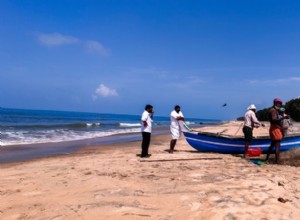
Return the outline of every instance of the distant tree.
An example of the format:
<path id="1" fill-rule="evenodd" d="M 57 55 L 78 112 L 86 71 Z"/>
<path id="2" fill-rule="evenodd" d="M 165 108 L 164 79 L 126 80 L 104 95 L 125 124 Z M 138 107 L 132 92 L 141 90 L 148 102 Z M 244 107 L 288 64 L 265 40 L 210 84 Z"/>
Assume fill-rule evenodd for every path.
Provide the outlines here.
<path id="1" fill-rule="evenodd" d="M 297 99 L 288 100 L 290 101 L 286 102 L 284 106 L 283 106 L 286 110 L 286 114 L 287 114 L 295 121 L 300 122 L 300 98 L 295 98 Z M 263 121 L 267 121 L 269 120 L 268 116 L 268 112 L 270 108 L 267 108 L 260 110 L 256 112 L 256 117 L 257 115 L 258 120 Z"/>
<path id="2" fill-rule="evenodd" d="M 285 106 L 286 110 L 286 114 L 290 115 L 291 118 L 295 121 L 300 122 L 300 98 L 295 98 L 297 99 L 293 99 L 287 102 L 286 102 Z"/>
<path id="3" fill-rule="evenodd" d="M 283 107 L 286 109 L 286 114 L 288 114 L 291 118 L 291 119 L 295 121 L 300 122 L 300 97 L 298 98 L 287 101 Z M 259 109 L 256 113 L 256 115 L 259 121 L 269 121 L 268 112 L 271 107 L 260 110 Z M 243 120 L 243 116 L 239 117 L 238 116 L 237 120 Z"/>
<path id="4" fill-rule="evenodd" d="M 239 117 L 235 120 L 240 121 L 244 121 L 245 119 L 245 117 L 243 116 Z"/>
<path id="5" fill-rule="evenodd" d="M 269 120 L 268 113 L 268 112 L 270 108 L 267 108 L 260 110 L 256 112 L 257 119 L 260 121 L 267 121 Z"/>

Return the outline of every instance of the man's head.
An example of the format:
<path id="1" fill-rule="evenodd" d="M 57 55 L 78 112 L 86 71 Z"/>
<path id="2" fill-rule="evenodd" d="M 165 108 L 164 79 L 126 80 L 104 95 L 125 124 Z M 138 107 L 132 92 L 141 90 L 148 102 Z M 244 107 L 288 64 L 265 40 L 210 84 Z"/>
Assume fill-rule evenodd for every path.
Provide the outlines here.
<path id="1" fill-rule="evenodd" d="M 145 110 L 149 112 L 152 112 L 153 110 L 153 106 L 149 104 L 148 103 L 145 107 Z"/>
<path id="2" fill-rule="evenodd" d="M 253 104 L 252 104 L 246 109 L 251 110 L 255 112 L 256 110 L 256 106 Z"/>
<path id="3" fill-rule="evenodd" d="M 174 108 L 174 109 L 178 114 L 180 111 L 180 106 L 178 105 L 177 104 Z"/>
<path id="4" fill-rule="evenodd" d="M 273 101 L 274 106 L 279 109 L 282 105 L 282 100 L 279 98 L 275 98 Z"/>

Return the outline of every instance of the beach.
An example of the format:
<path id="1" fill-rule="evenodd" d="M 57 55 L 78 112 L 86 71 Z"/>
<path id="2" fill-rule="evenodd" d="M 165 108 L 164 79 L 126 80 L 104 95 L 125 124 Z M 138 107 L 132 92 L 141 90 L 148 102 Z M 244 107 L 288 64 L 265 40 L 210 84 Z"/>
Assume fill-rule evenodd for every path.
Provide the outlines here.
<path id="1" fill-rule="evenodd" d="M 168 154 L 170 136 L 165 134 L 152 137 L 150 148 L 151 158 L 141 158 L 136 156 L 140 151 L 140 140 L 134 141 L 83 147 L 73 152 L 68 152 L 60 155 L 10 163 L 0 163 L 0 194 L 1 198 L 0 209 L 0 219 L 131 219 L 273 219 L 298 219 L 300 212 L 300 167 L 287 165 L 285 162 L 291 159 L 291 153 L 282 153 L 283 165 L 275 165 L 271 159 L 269 164 L 257 165 L 238 155 L 228 155 L 212 153 L 199 153 L 189 146 L 183 137 L 177 142 L 175 154 Z"/>

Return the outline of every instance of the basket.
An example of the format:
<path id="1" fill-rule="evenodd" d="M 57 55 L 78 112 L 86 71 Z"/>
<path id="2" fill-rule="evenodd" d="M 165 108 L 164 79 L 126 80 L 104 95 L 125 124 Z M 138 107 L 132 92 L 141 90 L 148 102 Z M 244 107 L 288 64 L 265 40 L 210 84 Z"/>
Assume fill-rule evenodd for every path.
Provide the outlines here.
<path id="1" fill-rule="evenodd" d="M 258 157 L 262 154 L 262 150 L 259 148 L 249 148 L 247 152 L 247 156 L 252 157 Z"/>

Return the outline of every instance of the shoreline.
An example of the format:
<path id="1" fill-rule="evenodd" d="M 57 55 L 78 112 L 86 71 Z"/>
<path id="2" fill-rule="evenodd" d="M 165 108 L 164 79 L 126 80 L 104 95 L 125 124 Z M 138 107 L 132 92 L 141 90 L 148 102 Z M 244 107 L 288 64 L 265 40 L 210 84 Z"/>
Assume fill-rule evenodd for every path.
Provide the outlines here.
<path id="1" fill-rule="evenodd" d="M 16 145 L 0 146 L 0 164 L 10 163 L 17 162 L 24 162 L 29 160 L 62 155 L 67 154 L 71 154 L 83 148 L 88 148 L 94 146 L 94 148 L 99 148 L 111 146 L 114 144 L 119 144 L 131 142 L 140 141 L 142 137 L 140 132 L 136 133 L 132 133 L 118 134 L 97 138 L 72 141 L 61 142 L 45 143 L 29 144 L 23 145 Z M 161 128 L 153 130 L 152 137 L 162 135 L 167 135 L 169 131 L 165 128 Z"/>
<path id="2" fill-rule="evenodd" d="M 23 160 L 14 160 L 7 162 L 0 162 L 0 167 L 8 167 L 17 165 L 30 163 L 34 162 L 59 159 L 78 157 L 83 157 L 87 155 L 91 155 L 108 154 L 117 150 L 124 150 L 124 152 L 131 151 L 136 151 L 135 155 L 139 154 L 141 150 L 141 140 L 132 140 L 124 142 L 110 142 L 98 144 L 92 144 L 84 146 L 82 144 L 78 147 L 73 147 L 71 151 L 69 146 L 65 152 L 56 152 L 51 155 L 38 155 L 37 157 L 27 158 Z M 170 136 L 169 134 L 156 134 L 151 137 L 150 150 L 151 153 L 152 143 L 153 142 L 153 148 L 157 147 L 157 145 L 162 142 L 159 140 L 168 140 Z M 165 149 L 166 154 L 168 149 Z M 65 149 L 60 147 L 58 148 Z M 33 150 L 36 151 L 36 149 Z"/>
<path id="3" fill-rule="evenodd" d="M 86 139 L 70 141 L 59 142 L 39 143 L 28 144 L 18 145 L 8 145 L 0 146 L 0 164 L 7 163 L 22 161 L 26 161 L 34 159 L 56 156 L 56 155 L 71 154 L 77 151 L 82 148 L 93 146 L 97 146 L 100 148 L 105 145 L 109 145 L 117 143 L 124 143 L 136 141 L 141 141 L 142 137 L 140 132 L 134 132 L 132 133 L 125 133 L 117 134 L 95 138 Z M 153 129 L 152 133 L 152 137 L 162 135 L 166 135 L 170 134 L 169 127 L 158 127 Z M 190 126 L 192 128 L 200 128 L 206 124 L 195 124 Z"/>

